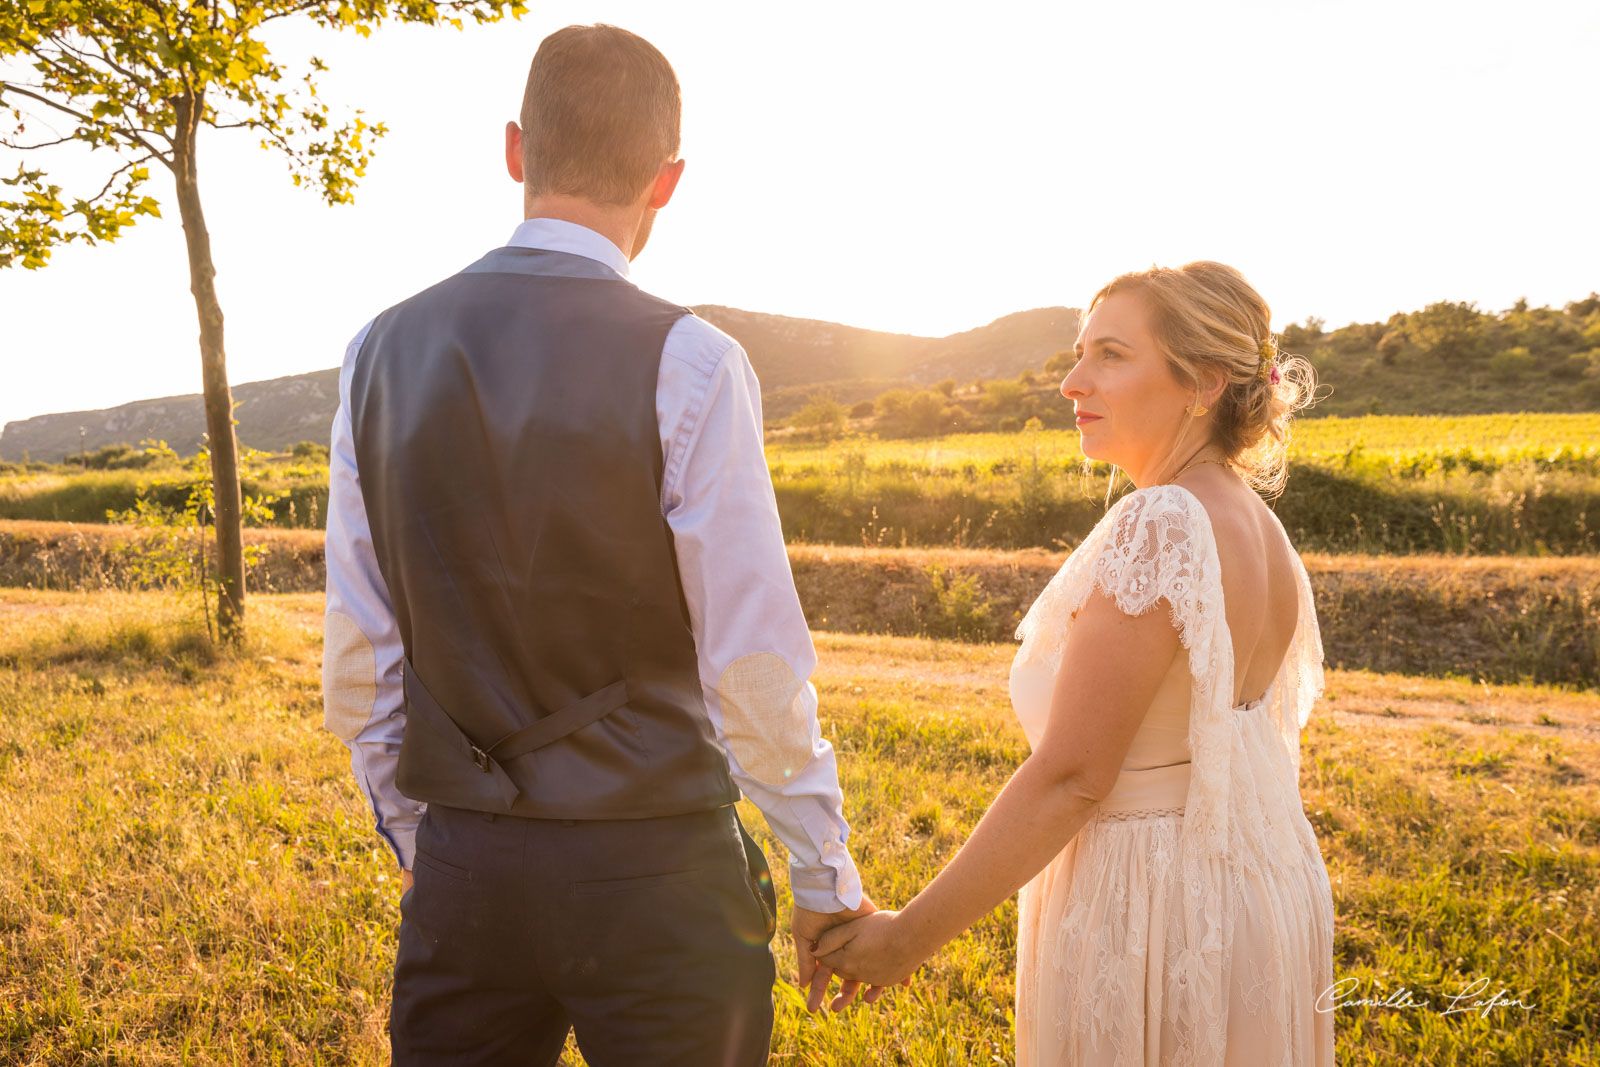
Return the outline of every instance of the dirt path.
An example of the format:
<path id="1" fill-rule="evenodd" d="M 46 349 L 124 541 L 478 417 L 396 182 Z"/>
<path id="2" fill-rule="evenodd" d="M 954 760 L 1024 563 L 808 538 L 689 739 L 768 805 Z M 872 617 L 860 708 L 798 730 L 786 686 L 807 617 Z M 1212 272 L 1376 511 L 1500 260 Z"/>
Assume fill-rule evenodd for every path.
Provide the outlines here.
<path id="1" fill-rule="evenodd" d="M 1547 686 L 1491 686 L 1459 679 L 1329 669 L 1325 672 L 1325 693 L 1313 714 L 1331 714 L 1335 722 L 1345 726 L 1385 725 L 1420 728 L 1438 723 L 1471 733 L 1515 727 L 1542 734 L 1569 735 L 1600 741 L 1600 693 L 1567 691 Z M 920 639 L 848 634 L 817 633 L 815 639 L 819 657 L 819 676 L 843 679 L 862 676 L 1005 692 L 1014 646 L 957 644 Z"/>

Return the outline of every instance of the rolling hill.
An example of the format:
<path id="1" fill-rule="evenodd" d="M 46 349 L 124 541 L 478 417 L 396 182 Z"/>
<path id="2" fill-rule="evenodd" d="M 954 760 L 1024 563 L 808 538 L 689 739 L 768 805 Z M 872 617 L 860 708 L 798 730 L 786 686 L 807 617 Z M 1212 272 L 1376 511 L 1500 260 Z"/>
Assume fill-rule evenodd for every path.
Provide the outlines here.
<path id="1" fill-rule="evenodd" d="M 1025 369 L 1037 369 L 1052 353 L 1071 346 L 1076 334 L 1078 312 L 1065 308 L 1043 308 L 1011 314 L 982 327 L 941 338 L 879 332 L 833 323 L 706 305 L 693 310 L 740 341 L 748 353 L 763 387 L 765 417 L 782 418 L 798 409 L 812 393 L 824 388 L 849 401 L 868 399 L 894 386 L 928 385 L 948 377 L 966 381 L 980 378 L 1013 377 Z M 0 459 L 56 462 L 82 448 L 163 439 L 184 454 L 197 450 L 205 427 L 200 395 L 192 394 L 131 402 L 109 409 L 51 414 L 7 423 L 0 435 Z M 241 445 L 276 452 L 302 440 L 327 442 L 337 401 L 338 368 L 237 385 L 233 387 Z"/>

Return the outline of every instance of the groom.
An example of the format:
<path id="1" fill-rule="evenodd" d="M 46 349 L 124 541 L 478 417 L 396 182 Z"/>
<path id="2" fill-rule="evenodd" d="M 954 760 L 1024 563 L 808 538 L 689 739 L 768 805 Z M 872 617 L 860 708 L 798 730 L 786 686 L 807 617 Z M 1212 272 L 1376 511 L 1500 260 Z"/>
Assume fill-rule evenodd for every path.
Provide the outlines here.
<path id="1" fill-rule="evenodd" d="M 543 40 L 529 73 L 520 122 L 506 126 L 506 168 L 524 187 L 524 218 L 507 245 L 376 316 L 346 349 L 331 447 L 324 666 L 325 725 L 351 748 L 354 776 L 403 872 L 390 1030 L 395 1064 L 556 1063 L 570 1029 L 591 1066 L 764 1064 L 772 1027 L 774 892 L 762 853 L 741 827 L 733 805 L 743 791 L 789 849 L 799 979 L 817 1005 L 830 977 L 809 951 L 825 928 L 871 910 L 850 857 L 832 749 L 817 727 L 813 648 L 793 584 L 762 446 L 759 385 L 741 346 L 687 309 L 642 293 L 626 277 L 679 180 L 680 89 L 671 66 L 651 44 L 615 26 L 570 26 Z"/>

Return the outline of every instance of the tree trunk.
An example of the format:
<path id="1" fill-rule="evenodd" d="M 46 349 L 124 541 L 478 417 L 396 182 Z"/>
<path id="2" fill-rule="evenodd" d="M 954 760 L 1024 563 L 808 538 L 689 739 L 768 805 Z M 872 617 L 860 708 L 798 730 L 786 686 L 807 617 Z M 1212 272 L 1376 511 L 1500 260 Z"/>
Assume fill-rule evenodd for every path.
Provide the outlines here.
<path id="1" fill-rule="evenodd" d="M 191 282 L 199 322 L 204 401 L 213 483 L 213 507 L 219 562 L 218 630 L 223 640 L 235 644 L 243 633 L 245 582 L 241 523 L 242 505 L 231 392 L 226 373 L 223 315 L 216 295 L 210 242 L 199 195 L 195 150 L 204 100 L 198 92 L 179 98 L 176 109 L 177 127 L 174 160 L 177 199 L 186 240 Z"/>

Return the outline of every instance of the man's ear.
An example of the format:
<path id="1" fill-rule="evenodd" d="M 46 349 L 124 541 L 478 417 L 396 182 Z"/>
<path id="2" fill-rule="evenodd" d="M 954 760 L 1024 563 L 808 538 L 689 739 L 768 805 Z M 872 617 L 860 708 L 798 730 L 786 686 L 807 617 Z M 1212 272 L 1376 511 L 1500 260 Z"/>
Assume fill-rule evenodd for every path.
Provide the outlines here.
<path id="1" fill-rule="evenodd" d="M 667 205 L 674 193 L 685 166 L 685 161 L 681 158 L 663 163 L 656 176 L 651 192 L 648 209 L 657 210 Z"/>
<path id="2" fill-rule="evenodd" d="M 524 171 L 522 159 L 522 133 L 516 121 L 508 121 L 505 130 L 505 160 L 509 176 L 519 184 L 524 182 Z"/>

